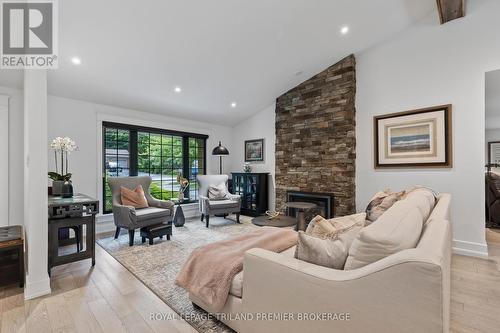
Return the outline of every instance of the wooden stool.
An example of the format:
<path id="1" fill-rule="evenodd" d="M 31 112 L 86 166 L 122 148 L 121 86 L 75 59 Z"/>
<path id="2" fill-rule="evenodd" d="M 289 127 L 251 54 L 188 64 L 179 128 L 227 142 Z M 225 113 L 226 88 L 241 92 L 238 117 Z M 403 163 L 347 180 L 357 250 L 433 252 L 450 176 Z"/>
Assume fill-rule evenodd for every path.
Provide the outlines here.
<path id="1" fill-rule="evenodd" d="M 24 287 L 25 272 L 24 267 L 24 243 L 23 230 L 22 226 L 8 226 L 6 227 L 0 227 L 0 284 L 5 285 L 15 282 L 19 282 L 20 288 Z"/>

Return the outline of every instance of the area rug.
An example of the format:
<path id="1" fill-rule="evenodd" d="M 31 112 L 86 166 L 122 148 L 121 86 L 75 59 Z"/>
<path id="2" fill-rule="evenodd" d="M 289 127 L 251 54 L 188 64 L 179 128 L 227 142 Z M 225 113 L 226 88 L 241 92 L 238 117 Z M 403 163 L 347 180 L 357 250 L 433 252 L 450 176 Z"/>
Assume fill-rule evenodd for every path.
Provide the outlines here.
<path id="1" fill-rule="evenodd" d="M 96 242 L 140 280 L 170 307 L 180 315 L 186 315 L 185 320 L 198 331 L 218 333 L 227 332 L 233 332 L 230 328 L 218 321 L 210 318 L 201 310 L 194 308 L 185 290 L 176 286 L 174 282 L 177 274 L 191 252 L 197 247 L 244 234 L 259 227 L 252 224 L 250 218 L 241 216 L 241 225 L 229 218 L 225 219 L 214 217 L 210 218 L 210 227 L 206 228 L 204 223 L 197 219 L 186 220 L 185 226 L 174 228 L 170 242 L 164 239 L 155 238 L 155 245 L 141 244 L 141 239 L 137 231 L 133 248 L 128 246 L 128 234 L 123 234 L 116 240 L 112 237 L 100 238 Z"/>

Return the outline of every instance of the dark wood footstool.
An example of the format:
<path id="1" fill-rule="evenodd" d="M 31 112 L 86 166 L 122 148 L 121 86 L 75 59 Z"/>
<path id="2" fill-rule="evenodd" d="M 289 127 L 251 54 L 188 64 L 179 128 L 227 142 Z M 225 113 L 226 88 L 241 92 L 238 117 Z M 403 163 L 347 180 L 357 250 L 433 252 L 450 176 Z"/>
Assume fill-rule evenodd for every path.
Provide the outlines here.
<path id="1" fill-rule="evenodd" d="M 153 246 L 153 239 L 157 237 L 161 239 L 165 236 L 166 236 L 167 240 L 170 240 L 170 236 L 172 235 L 172 223 L 171 222 L 167 223 L 161 224 L 140 228 L 140 234 L 142 238 L 142 243 L 145 243 L 147 237 L 149 240 L 149 244 Z"/>
<path id="2" fill-rule="evenodd" d="M 19 282 L 19 286 L 23 288 L 25 279 L 24 258 L 24 243 L 23 230 L 22 226 L 8 226 L 6 227 L 0 227 L 0 285 L 4 285 L 15 282 Z"/>

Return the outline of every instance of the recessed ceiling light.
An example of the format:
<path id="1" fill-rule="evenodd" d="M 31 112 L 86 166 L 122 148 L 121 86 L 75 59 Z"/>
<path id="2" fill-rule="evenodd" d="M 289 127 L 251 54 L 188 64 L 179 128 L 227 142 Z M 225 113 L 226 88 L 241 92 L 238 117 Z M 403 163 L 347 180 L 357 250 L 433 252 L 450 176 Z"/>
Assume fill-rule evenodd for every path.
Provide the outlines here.
<path id="1" fill-rule="evenodd" d="M 182 92 L 182 88 L 178 86 L 177 85 L 174 89 L 175 92 L 178 93 Z"/>
<path id="2" fill-rule="evenodd" d="M 343 26 L 340 31 L 342 35 L 343 34 L 344 35 L 348 33 L 349 31 L 349 27 L 347 26 Z"/>
<path id="3" fill-rule="evenodd" d="M 236 102 L 232 102 L 231 105 L 232 108 L 236 108 L 237 104 Z"/>
<path id="4" fill-rule="evenodd" d="M 82 63 L 81 59 L 77 57 L 73 57 L 72 59 L 71 57 L 71 62 L 75 65 L 80 65 Z"/>

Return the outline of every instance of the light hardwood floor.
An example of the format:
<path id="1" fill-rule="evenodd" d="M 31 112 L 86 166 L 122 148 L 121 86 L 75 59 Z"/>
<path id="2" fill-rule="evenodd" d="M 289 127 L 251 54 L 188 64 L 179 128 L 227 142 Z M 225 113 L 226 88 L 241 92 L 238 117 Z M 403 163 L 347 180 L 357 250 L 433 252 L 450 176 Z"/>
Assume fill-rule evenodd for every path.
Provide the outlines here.
<path id="1" fill-rule="evenodd" d="M 39 333 L 52 332 L 80 332 L 84 333 L 99 332 L 110 332 L 114 333 L 125 332 L 197 332 L 189 324 L 181 320 L 150 320 L 151 313 L 174 314 L 172 310 L 118 262 L 99 246 L 96 246 L 96 266 L 90 270 L 90 259 L 54 268 L 52 272 L 51 285 L 53 294 L 33 300 L 25 301 L 22 289 L 13 286 L 0 289 L 0 333 L 27 332 Z"/>
<path id="2" fill-rule="evenodd" d="M 182 332 L 196 332 L 191 326 L 182 320 L 158 321 L 150 320 L 150 313 L 174 314 L 174 312 L 126 269 L 100 247 L 96 245 L 97 265 L 90 270 L 88 260 L 55 268 L 52 274 L 52 294 L 35 300 L 24 301 L 22 290 L 13 286 L 0 289 L 0 333 L 23 332 L 43 333 L 48 332 Z M 451 333 L 493 333 L 500 332 L 500 269 L 500 232 L 487 231 L 490 254 L 489 260 L 461 256 L 453 256 L 452 265 Z"/>

